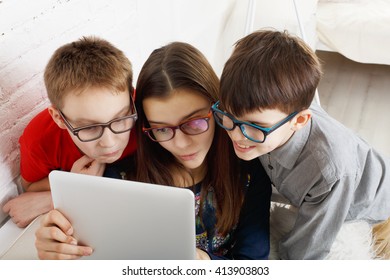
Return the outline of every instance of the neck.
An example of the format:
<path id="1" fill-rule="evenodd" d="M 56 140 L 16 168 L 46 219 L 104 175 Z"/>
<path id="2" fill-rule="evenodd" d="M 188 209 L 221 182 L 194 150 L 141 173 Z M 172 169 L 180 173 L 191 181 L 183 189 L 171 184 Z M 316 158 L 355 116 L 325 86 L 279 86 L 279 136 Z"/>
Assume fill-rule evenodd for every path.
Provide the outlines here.
<path id="1" fill-rule="evenodd" d="M 200 182 L 204 179 L 206 172 L 206 164 L 203 164 L 199 167 L 194 169 L 188 170 L 188 169 L 185 171 L 181 169 L 176 170 L 176 172 L 173 172 L 173 174 L 175 186 L 182 187 L 189 187 L 194 185 Z"/>

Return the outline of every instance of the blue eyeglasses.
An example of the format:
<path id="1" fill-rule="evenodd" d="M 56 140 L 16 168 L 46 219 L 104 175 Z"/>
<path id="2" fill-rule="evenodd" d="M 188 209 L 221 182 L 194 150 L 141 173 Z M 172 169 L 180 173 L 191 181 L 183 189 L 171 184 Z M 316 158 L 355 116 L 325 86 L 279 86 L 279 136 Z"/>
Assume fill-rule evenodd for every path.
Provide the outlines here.
<path id="1" fill-rule="evenodd" d="M 299 112 L 294 112 L 289 115 L 285 118 L 276 124 L 269 128 L 259 126 L 255 124 L 250 123 L 237 120 L 230 114 L 220 110 L 218 107 L 221 101 L 217 101 L 212 107 L 213 114 L 215 118 L 216 123 L 221 127 L 228 131 L 232 131 L 237 126 L 239 127 L 243 135 L 248 139 L 254 142 L 259 143 L 263 143 L 268 135 L 286 123 L 294 117 Z"/>

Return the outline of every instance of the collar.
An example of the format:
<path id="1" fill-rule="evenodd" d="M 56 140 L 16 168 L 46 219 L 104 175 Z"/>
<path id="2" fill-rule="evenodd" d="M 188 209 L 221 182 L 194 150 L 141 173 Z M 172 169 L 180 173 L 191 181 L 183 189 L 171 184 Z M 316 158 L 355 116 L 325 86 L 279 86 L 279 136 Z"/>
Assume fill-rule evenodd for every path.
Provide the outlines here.
<path id="1" fill-rule="evenodd" d="M 308 124 L 301 129 L 294 133 L 286 143 L 282 146 L 270 152 L 269 155 L 277 162 L 283 167 L 288 169 L 292 169 L 305 146 L 308 140 L 309 135 L 311 130 L 312 120 L 310 119 Z"/>

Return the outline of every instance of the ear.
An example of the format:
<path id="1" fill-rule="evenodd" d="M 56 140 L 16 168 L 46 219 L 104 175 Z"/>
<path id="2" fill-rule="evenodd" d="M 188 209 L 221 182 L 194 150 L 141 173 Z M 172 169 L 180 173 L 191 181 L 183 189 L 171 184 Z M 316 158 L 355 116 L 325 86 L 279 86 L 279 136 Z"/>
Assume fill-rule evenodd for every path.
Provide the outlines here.
<path id="1" fill-rule="evenodd" d="M 312 113 L 310 109 L 306 109 L 301 111 L 293 118 L 292 125 L 292 130 L 297 131 L 304 127 L 309 121 L 311 119 Z"/>
<path id="2" fill-rule="evenodd" d="M 62 129 L 67 129 L 66 125 L 65 125 L 63 120 L 59 113 L 58 109 L 52 106 L 49 106 L 48 109 L 49 113 L 51 116 L 54 122 Z"/>

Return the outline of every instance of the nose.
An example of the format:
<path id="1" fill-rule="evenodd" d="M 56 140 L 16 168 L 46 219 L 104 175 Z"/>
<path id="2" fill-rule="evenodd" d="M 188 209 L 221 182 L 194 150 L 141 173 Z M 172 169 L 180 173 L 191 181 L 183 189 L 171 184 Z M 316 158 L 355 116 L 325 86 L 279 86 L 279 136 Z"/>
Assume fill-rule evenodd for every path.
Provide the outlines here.
<path id="1" fill-rule="evenodd" d="M 185 148 L 189 146 L 192 142 L 192 140 L 191 136 L 184 133 L 179 129 L 176 129 L 176 132 L 174 138 L 171 140 L 173 140 L 176 147 L 181 148 Z"/>
<path id="2" fill-rule="evenodd" d="M 102 136 L 99 139 L 99 145 L 106 148 L 115 146 L 116 138 L 116 134 L 114 134 L 111 130 L 106 127 L 103 132 Z"/>

